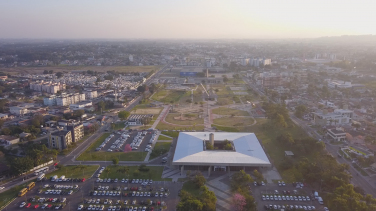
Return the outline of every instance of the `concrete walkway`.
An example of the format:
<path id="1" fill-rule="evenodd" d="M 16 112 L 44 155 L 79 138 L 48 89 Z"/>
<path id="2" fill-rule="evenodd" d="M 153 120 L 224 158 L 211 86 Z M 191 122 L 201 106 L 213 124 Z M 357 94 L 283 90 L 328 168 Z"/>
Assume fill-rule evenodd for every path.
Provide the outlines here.
<path id="1" fill-rule="evenodd" d="M 230 172 L 226 174 L 209 181 L 206 184 L 209 190 L 214 192 L 217 198 L 217 202 L 218 208 L 217 210 L 231 210 L 231 201 L 232 195 L 230 189 L 230 187 L 226 184 L 220 181 L 221 180 L 232 175 L 232 173 Z"/>
<path id="2" fill-rule="evenodd" d="M 155 129 L 158 124 L 164 117 L 168 112 L 170 107 L 168 104 L 166 107 L 165 105 L 162 111 L 157 118 L 153 124 L 151 128 Z"/>

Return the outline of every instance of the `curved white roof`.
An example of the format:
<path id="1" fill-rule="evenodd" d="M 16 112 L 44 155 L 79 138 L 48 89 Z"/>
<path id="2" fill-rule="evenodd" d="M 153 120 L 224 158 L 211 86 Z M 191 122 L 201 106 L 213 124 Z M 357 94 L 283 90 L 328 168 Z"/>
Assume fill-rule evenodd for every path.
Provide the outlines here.
<path id="1" fill-rule="evenodd" d="M 173 165 L 214 165 L 237 166 L 270 166 L 271 164 L 268 158 L 254 133 L 239 133 L 219 132 L 180 132 L 177 143 L 173 161 Z M 226 139 L 233 142 L 235 151 L 217 150 L 208 150 L 204 151 L 203 140 L 209 140 L 209 133 L 214 133 L 214 141 L 223 141 Z"/>

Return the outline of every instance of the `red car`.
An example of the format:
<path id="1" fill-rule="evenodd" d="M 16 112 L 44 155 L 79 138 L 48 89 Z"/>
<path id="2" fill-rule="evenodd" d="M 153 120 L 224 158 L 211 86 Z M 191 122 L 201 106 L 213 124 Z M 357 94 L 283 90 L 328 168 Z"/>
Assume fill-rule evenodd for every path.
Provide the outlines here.
<path id="1" fill-rule="evenodd" d="M 31 203 L 29 203 L 24 207 L 29 208 L 31 205 Z"/>
<path id="2" fill-rule="evenodd" d="M 159 206 L 161 204 L 160 201 L 157 201 L 157 205 Z"/>
<path id="3" fill-rule="evenodd" d="M 54 199 L 52 198 L 48 199 L 48 201 L 50 202 Z"/>
<path id="4" fill-rule="evenodd" d="M 51 208 L 52 206 L 52 204 L 49 204 L 47 207 L 47 208 Z"/>
<path id="5" fill-rule="evenodd" d="M 150 211 L 154 211 L 154 207 L 152 207 L 151 206 Z"/>
<path id="6" fill-rule="evenodd" d="M 33 208 L 36 209 L 40 206 L 37 204 L 36 205 L 35 204 Z"/>
<path id="7" fill-rule="evenodd" d="M 81 181 L 81 182 L 85 182 L 86 180 L 84 177 Z"/>

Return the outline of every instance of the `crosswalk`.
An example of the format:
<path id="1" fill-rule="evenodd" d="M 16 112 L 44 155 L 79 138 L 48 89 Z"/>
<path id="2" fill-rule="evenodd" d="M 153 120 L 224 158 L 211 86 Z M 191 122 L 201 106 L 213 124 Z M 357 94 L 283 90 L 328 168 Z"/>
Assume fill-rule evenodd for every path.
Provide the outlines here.
<path id="1" fill-rule="evenodd" d="M 180 170 L 167 167 L 165 167 L 162 174 L 162 178 L 170 178 L 174 176 L 174 175 L 178 175 L 179 174 L 180 176 Z"/>

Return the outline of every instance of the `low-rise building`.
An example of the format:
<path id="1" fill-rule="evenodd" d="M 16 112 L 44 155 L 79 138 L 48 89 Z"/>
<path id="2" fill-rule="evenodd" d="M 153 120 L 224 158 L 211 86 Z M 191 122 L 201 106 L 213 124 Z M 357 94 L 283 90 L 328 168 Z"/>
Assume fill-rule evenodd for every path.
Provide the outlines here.
<path id="1" fill-rule="evenodd" d="M 5 146 L 5 147 L 9 146 L 13 144 L 17 144 L 19 142 L 19 138 L 17 137 L 5 135 L 0 135 L 0 145 Z"/>
<path id="2" fill-rule="evenodd" d="M 344 109 L 335 109 L 334 112 L 329 113 L 325 110 L 323 111 L 319 111 L 313 112 L 313 118 L 314 124 L 319 125 L 323 125 L 321 126 L 328 125 L 346 125 L 351 124 L 353 113 L 353 111 Z"/>
<path id="3" fill-rule="evenodd" d="M 346 133 L 343 128 L 338 127 L 336 128 L 327 129 L 327 136 L 331 138 L 336 141 L 345 141 L 346 139 Z"/>
<path id="4" fill-rule="evenodd" d="M 20 116 L 24 115 L 28 113 L 28 109 L 26 107 L 20 106 L 13 106 L 8 109 L 10 109 L 10 113 L 15 115 Z"/>
<path id="5" fill-rule="evenodd" d="M 91 106 L 93 105 L 91 101 L 82 101 L 84 102 L 79 102 L 75 104 L 72 104 L 68 107 L 72 110 L 76 110 L 85 109 L 83 108 Z"/>
<path id="6" fill-rule="evenodd" d="M 49 135 L 49 147 L 55 149 L 62 150 L 67 148 L 72 142 L 72 136 L 71 131 L 67 130 L 62 130 L 60 131 L 54 132 Z"/>
<path id="7" fill-rule="evenodd" d="M 0 119 L 8 119 L 8 114 L 4 114 L 0 113 Z"/>

